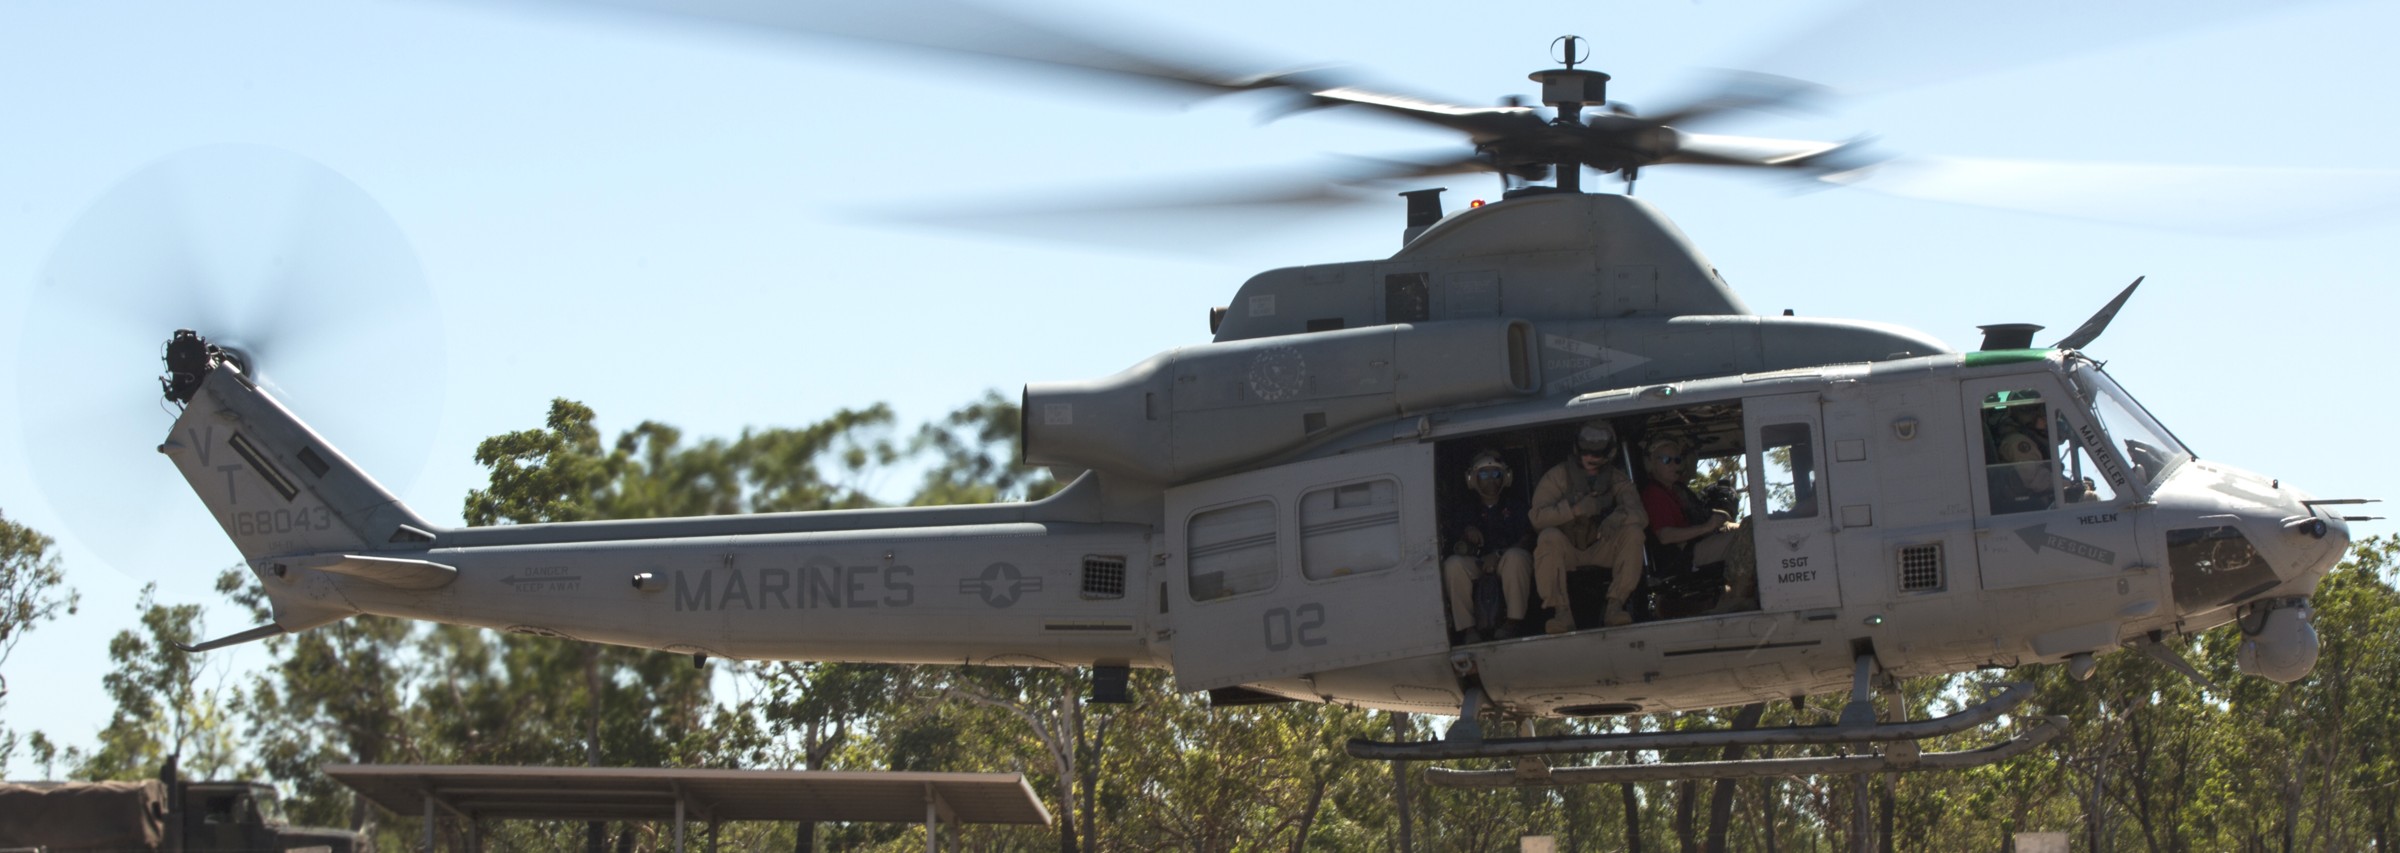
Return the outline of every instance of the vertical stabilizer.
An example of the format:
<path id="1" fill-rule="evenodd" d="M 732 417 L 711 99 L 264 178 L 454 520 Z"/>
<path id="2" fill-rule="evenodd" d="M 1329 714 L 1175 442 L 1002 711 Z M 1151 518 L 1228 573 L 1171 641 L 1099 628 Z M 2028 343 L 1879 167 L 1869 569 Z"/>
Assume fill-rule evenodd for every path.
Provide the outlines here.
<path id="1" fill-rule="evenodd" d="M 433 528 L 242 374 L 237 364 L 216 364 L 192 388 L 183 412 L 160 448 L 176 465 L 244 556 L 256 567 L 269 558 L 379 550 L 422 550 L 431 544 Z"/>

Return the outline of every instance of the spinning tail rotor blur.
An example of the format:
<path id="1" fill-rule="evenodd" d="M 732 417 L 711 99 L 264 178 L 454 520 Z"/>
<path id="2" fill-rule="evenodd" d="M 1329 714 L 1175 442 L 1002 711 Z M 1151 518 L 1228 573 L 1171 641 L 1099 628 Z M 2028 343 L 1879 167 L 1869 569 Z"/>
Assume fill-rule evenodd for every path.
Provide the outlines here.
<path id="1" fill-rule="evenodd" d="M 145 450 L 160 445 L 173 416 L 159 386 L 137 378 L 170 372 L 161 363 L 162 347 L 179 329 L 196 331 L 286 398 L 308 401 L 368 465 L 406 480 L 421 466 L 439 421 L 446 353 L 438 311 L 407 238 L 365 191 L 327 167 L 286 151 L 224 144 L 177 152 L 130 174 L 96 200 L 58 241 L 40 275 L 21 334 L 19 403 L 27 416 L 24 437 L 36 481 L 73 540 L 136 581 L 207 570 L 235 560 L 171 549 L 166 543 L 212 541 L 209 517 L 176 494 L 180 479 L 172 466 Z M 58 448 L 97 445 L 106 453 L 68 454 Z"/>

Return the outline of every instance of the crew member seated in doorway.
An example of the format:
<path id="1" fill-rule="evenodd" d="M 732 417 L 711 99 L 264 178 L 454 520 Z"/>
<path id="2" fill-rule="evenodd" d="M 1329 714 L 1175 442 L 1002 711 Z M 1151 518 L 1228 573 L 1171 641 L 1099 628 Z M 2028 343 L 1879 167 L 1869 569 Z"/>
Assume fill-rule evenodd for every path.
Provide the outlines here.
<path id="1" fill-rule="evenodd" d="M 1650 557 L 1653 574 L 1671 591 L 1661 594 L 1695 599 L 1717 612 L 1756 609 L 1755 552 L 1749 545 L 1748 531 L 1734 517 L 1739 505 L 1729 481 L 1711 487 L 1712 497 L 1706 498 L 1689 488 L 1693 445 L 1680 437 L 1670 435 L 1654 438 L 1646 444 L 1642 462 L 1647 478 L 1640 493 L 1649 521 Z M 1677 603 L 1661 602 L 1661 611 L 1679 616 Z"/>
<path id="2" fill-rule="evenodd" d="M 1566 576 L 1571 568 L 1587 565 L 1605 566 L 1611 572 L 1602 624 L 1620 627 L 1633 621 L 1624 606 L 1640 582 L 1646 516 L 1638 494 L 1630 479 L 1616 466 L 1618 440 L 1614 430 L 1606 421 L 1594 420 L 1579 428 L 1573 457 L 1544 473 L 1532 496 L 1531 520 L 1538 532 L 1533 556 L 1537 594 L 1554 609 L 1546 633 L 1564 633 L 1575 629 Z"/>
<path id="3" fill-rule="evenodd" d="M 1485 449 L 1472 456 L 1464 474 L 1472 496 L 1453 512 L 1456 526 L 1450 531 L 1451 554 L 1442 564 L 1452 623 L 1462 643 L 1482 642 L 1487 626 L 1492 631 L 1490 639 L 1508 639 L 1521 635 L 1519 626 L 1527 614 L 1533 561 L 1528 549 L 1534 538 L 1526 504 L 1508 488 L 1513 484 L 1513 472 L 1497 451 Z M 1489 627 L 1475 614 L 1474 586 L 1478 577 L 1496 574 L 1504 603 L 1504 620 Z"/>

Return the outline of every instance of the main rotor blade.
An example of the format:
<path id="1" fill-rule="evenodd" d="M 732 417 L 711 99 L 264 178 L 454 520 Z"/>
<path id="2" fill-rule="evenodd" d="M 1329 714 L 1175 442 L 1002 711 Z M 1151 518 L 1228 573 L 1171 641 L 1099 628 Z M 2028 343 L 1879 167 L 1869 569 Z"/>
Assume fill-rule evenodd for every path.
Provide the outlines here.
<path id="1" fill-rule="evenodd" d="M 1657 124 L 1676 127 L 1688 127 L 1721 117 L 1732 112 L 1762 112 L 1784 114 L 1810 114 L 1820 111 L 1822 101 L 1830 96 L 1830 90 L 1816 83 L 1771 74 L 1729 70 L 1719 72 L 1706 85 L 1703 94 L 1679 105 L 1645 111 L 1642 117 Z"/>
<path id="2" fill-rule="evenodd" d="M 1679 133 L 1676 139 L 1676 151 L 1659 159 L 1660 163 L 1813 169 L 1844 171 L 1859 168 L 1861 164 L 1835 161 L 1846 160 L 1843 154 L 1856 152 L 1857 142 L 1834 142 L 1707 134 Z"/>
<path id="3" fill-rule="evenodd" d="M 1188 254 L 1272 232 L 1300 218 L 1342 209 L 1396 204 L 1391 188 L 1405 180 L 1490 171 L 1491 165 L 1481 157 L 1443 154 L 1414 158 L 1339 158 L 1308 166 L 1196 177 L 1127 190 L 1120 186 L 1081 192 L 1047 192 L 1030 202 L 1019 196 L 994 197 L 979 201 L 945 198 L 885 209 L 884 218 L 898 223 L 1080 243 Z"/>
<path id="4" fill-rule="evenodd" d="M 1518 128 L 1523 108 L 1483 108 L 1459 106 L 1362 85 L 1355 75 L 1329 67 L 1270 61 L 1228 44 L 1197 45 L 1191 33 L 1175 32 L 1175 48 L 1131 37 L 1141 26 L 1071 26 L 961 0 L 891 0 L 870 4 L 752 0 L 513 0 L 519 6 L 623 13 L 791 37 L 836 39 L 877 46 L 972 58 L 1162 86 L 1191 98 L 1278 89 L 1297 99 L 1279 115 L 1310 107 L 1351 103 L 1473 134 L 1496 123 Z"/>
<path id="5" fill-rule="evenodd" d="M 298 155 L 267 148 L 227 145 L 181 151 L 138 170 L 97 198 L 55 245 L 32 293 L 16 354 L 29 467 L 42 494 L 65 523 L 63 533 L 136 581 L 220 567 L 239 558 L 173 465 L 155 452 L 173 419 L 158 388 L 161 345 L 180 327 L 243 349 L 266 382 L 359 463 L 404 487 L 425 460 L 440 414 L 446 366 L 439 313 L 406 237 L 370 196 L 336 172 Z"/>
<path id="6" fill-rule="evenodd" d="M 2097 4 L 2086 0 L 2026 0 L 2004 4 L 1943 3 L 1918 0 L 1862 0 L 1743 53 L 1752 59 L 1731 64 L 1821 82 L 1845 94 L 1858 95 L 1900 90 L 2108 50 L 2175 33 L 2234 23 L 2249 17 L 2297 9 L 2308 3 L 2276 0 L 2114 0 Z"/>
<path id="7" fill-rule="evenodd" d="M 1354 86 L 1342 86 L 1307 92 L 1308 96 L 1316 105 L 1354 105 L 1467 133 L 1478 142 L 1509 135 L 1536 132 L 1547 123 L 1536 110 L 1524 107 L 1468 107 L 1451 105 L 1414 97 L 1388 94 Z"/>
<path id="8" fill-rule="evenodd" d="M 2200 233 L 2256 235 L 2306 227 L 2321 228 L 2375 221 L 2400 211 L 2400 169 L 2362 169 L 2163 165 L 2153 164 L 1928 157 L 1908 157 L 1823 176 L 1819 180 L 1893 196 Z"/>
<path id="9" fill-rule="evenodd" d="M 1263 75 L 1239 66 L 1179 57 L 1160 47 L 1135 46 L 1127 37 L 1104 38 L 1074 31 L 1069 27 L 958 0 L 890 0 L 876 3 L 790 2 L 783 0 L 514 0 L 518 6 L 566 10 L 628 13 L 675 22 L 708 24 L 773 35 L 831 38 L 1077 70 L 1201 90 L 1200 95 L 1259 89 Z"/>

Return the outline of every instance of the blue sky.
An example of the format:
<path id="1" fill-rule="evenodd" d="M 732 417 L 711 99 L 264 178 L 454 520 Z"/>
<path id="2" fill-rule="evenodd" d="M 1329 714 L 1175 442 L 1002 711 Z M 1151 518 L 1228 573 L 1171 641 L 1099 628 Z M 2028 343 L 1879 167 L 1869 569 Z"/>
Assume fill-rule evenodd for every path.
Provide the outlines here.
<path id="1" fill-rule="evenodd" d="M 294 407 L 431 518 L 455 524 L 480 437 L 537 425 L 551 396 L 591 403 L 611 431 L 656 418 L 705 436 L 818 419 L 838 408 L 888 400 L 912 423 L 995 388 L 1109 374 L 1164 348 L 1206 340 L 1205 315 L 1249 275 L 1272 267 L 1382 257 L 1398 245 L 1399 203 L 1286 224 L 1235 245 L 1200 238 L 1170 253 L 902 227 L 871 215 L 892 204 L 1017 193 L 1039 198 L 1350 154 L 1427 151 L 1451 140 L 1387 120 L 1324 111 L 1259 125 L 1260 101 L 1232 98 L 1185 107 L 1150 92 L 755 34 L 445 2 L 0 2 L 0 354 L 0 512 L 56 536 L 85 614 L 34 632 L 8 662 L 7 725 L 85 743 L 102 722 L 106 637 L 132 624 L 139 583 L 156 579 L 166 602 L 217 602 L 208 580 L 238 558 L 151 446 L 168 422 L 145 391 L 169 326 L 136 329 L 114 364 L 44 343 L 86 321 L 37 317 L 38 282 L 85 211 L 129 173 L 197 145 L 264 145 L 322 164 L 378 204 L 421 270 L 425 320 L 395 324 L 376 288 L 352 287 L 310 349 L 352 376 L 287 363 Z M 2253 15 L 2234 3 L 2114 4 L 2097 16 L 2072 4 L 1885 3 L 1858 14 L 1839 3 L 1517 3 L 1504 16 L 1436 3 L 1215 0 L 1120 7 L 1103 26 L 1175 45 L 1242 44 L 1271 64 L 1342 61 L 1407 90 L 1473 104 L 1529 92 L 1556 35 L 1589 37 L 1617 100 L 1661 106 L 1709 66 L 1761 67 L 1869 92 L 1820 117 L 1711 125 L 1707 131 L 1872 136 L 1894 154 L 2134 163 L 2133 168 L 2012 172 L 2012 203 L 2108 221 L 1941 204 L 1852 189 L 1802 193 L 1740 175 L 1656 169 L 1638 191 L 1677 220 L 1757 311 L 1893 321 L 1972 348 L 1978 323 L 2038 322 L 2063 335 L 2137 274 L 2151 279 L 2093 351 L 2198 453 L 2333 496 L 2384 497 L 2392 469 L 2370 440 L 2399 418 L 2380 375 L 2393 363 L 2397 217 L 2357 213 L 2390 202 L 2388 159 L 2400 6 L 2324 2 Z M 102 492 L 68 494 L 34 460 L 91 459 Z M 57 430 L 114 392 L 109 429 Z M 1452 177 L 1452 203 L 1493 194 L 1489 178 Z M 244 236 L 205 231 L 198 254 L 242 251 Z M 215 607 L 212 634 L 248 628 L 243 615 Z M 1043 3 L 1039 13 L 1082 19 L 1095 7 Z M 399 276 L 389 263 L 345 281 Z"/>

